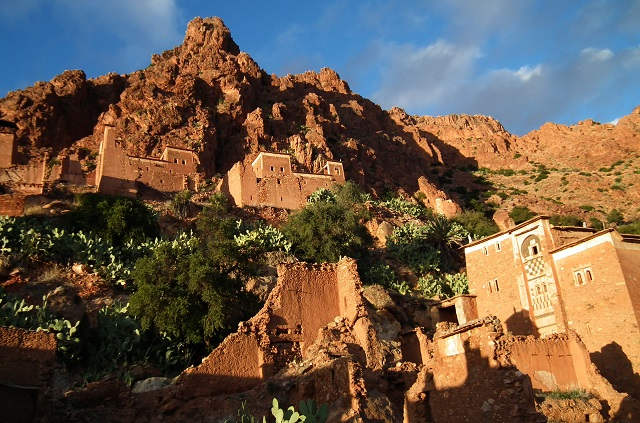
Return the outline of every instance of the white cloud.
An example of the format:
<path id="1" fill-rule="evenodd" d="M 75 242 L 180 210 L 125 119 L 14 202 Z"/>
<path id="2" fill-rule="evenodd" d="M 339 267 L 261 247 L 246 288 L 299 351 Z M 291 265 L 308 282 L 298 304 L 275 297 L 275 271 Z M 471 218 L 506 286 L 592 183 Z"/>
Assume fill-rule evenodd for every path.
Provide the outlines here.
<path id="1" fill-rule="evenodd" d="M 581 51 L 581 55 L 592 61 L 606 61 L 613 58 L 614 54 L 611 50 L 607 48 L 603 49 L 598 49 L 590 47 L 589 48 L 585 48 Z"/>
<path id="2" fill-rule="evenodd" d="M 548 121 L 557 121 L 573 111 L 591 104 L 593 108 L 616 104 L 619 100 L 616 94 L 626 89 L 640 69 L 640 47 L 614 52 L 609 49 L 585 49 L 577 52 L 564 63 L 548 63 L 490 70 L 481 70 L 479 48 L 472 46 L 462 46 L 442 40 L 424 47 L 404 46 L 387 47 L 385 60 L 388 64 L 383 68 L 382 87 L 372 96 L 386 108 L 396 105 L 404 108 L 413 113 L 441 114 L 450 113 L 475 113 L 491 115 L 503 122 L 507 128 L 517 133 L 523 133 Z"/>
<path id="3" fill-rule="evenodd" d="M 533 68 L 525 65 L 521 67 L 516 71 L 515 70 L 514 75 L 522 81 L 525 82 L 529 81 L 533 77 L 539 77 L 542 73 L 542 66 L 538 65 Z"/>

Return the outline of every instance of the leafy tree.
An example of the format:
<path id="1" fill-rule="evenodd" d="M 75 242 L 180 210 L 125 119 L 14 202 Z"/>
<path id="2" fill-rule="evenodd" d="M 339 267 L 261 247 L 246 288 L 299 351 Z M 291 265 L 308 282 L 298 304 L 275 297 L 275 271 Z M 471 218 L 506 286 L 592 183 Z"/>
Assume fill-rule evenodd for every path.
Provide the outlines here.
<path id="1" fill-rule="evenodd" d="M 355 184 L 349 182 L 343 185 L 333 186 L 330 196 L 325 190 L 312 194 L 313 202 L 309 203 L 302 209 L 291 215 L 282 230 L 285 235 L 293 244 L 293 253 L 298 257 L 304 260 L 316 262 L 337 262 L 342 255 L 357 258 L 364 257 L 372 243 L 372 239 L 362 221 L 368 218 L 368 213 L 362 202 L 366 197 Z"/>
<path id="2" fill-rule="evenodd" d="M 474 238 L 482 238 L 493 234 L 499 232 L 499 228 L 494 221 L 486 217 L 484 213 L 475 210 L 473 211 L 465 211 L 454 218 L 454 221 L 463 226 L 468 232 L 472 234 Z"/>
<path id="3" fill-rule="evenodd" d="M 337 262 L 341 256 L 359 258 L 364 256 L 372 242 L 371 236 L 361 222 L 363 216 L 356 210 L 348 208 L 342 205 L 326 202 L 316 202 L 308 205 L 301 210 L 291 215 L 283 228 L 283 232 L 293 244 L 293 251 L 295 255 L 307 261 L 322 262 Z"/>
<path id="4" fill-rule="evenodd" d="M 617 209 L 614 208 L 608 213 L 606 218 L 608 223 L 614 223 L 619 225 L 623 223 L 624 221 L 624 217 L 622 213 Z"/>
<path id="5" fill-rule="evenodd" d="M 250 299 L 242 289 L 241 282 L 232 277 L 220 263 L 211 258 L 217 255 L 207 255 L 207 250 L 202 248 L 192 251 L 171 248 L 171 245 L 161 245 L 151 256 L 139 259 L 132 274 L 137 290 L 130 298 L 130 311 L 139 318 L 143 329 L 152 329 L 191 344 L 205 343 L 209 345 L 220 340 L 233 329 L 235 324 L 253 310 Z"/>
<path id="6" fill-rule="evenodd" d="M 524 222 L 536 216 L 537 215 L 528 208 L 524 206 L 516 206 L 510 211 L 509 215 L 514 221 L 517 224 Z"/>

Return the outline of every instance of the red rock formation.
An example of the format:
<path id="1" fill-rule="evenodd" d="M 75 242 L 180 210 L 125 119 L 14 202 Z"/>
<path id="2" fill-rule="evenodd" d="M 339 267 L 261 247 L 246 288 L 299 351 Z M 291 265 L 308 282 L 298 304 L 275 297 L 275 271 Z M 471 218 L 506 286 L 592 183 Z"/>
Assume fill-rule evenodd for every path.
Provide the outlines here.
<path id="1" fill-rule="evenodd" d="M 68 147 L 83 146 L 97 151 L 105 125 L 114 125 L 129 155 L 157 157 L 168 144 L 198 151 L 202 171 L 208 176 L 226 173 L 235 162 L 244 160 L 260 151 L 293 152 L 295 170 L 315 173 L 329 160 L 342 161 L 349 177 L 375 194 L 398 188 L 410 196 L 419 190 L 419 178 L 434 186 L 439 198 L 457 200 L 459 195 L 451 191 L 461 185 L 471 189 L 479 188 L 462 168 L 479 167 L 523 169 L 531 159 L 552 166 L 595 168 L 608 165 L 638 148 L 640 108 L 614 125 L 585 121 L 571 127 L 548 124 L 522 137 L 513 136 L 491 117 L 456 115 L 434 117 L 409 115 L 399 108 L 385 111 L 370 101 L 352 92 L 346 82 L 330 69 L 280 77 L 266 74 L 248 54 L 241 52 L 220 18 L 196 18 L 188 24 L 183 44 L 153 57 L 148 68 L 123 76 L 111 74 L 87 81 L 82 71 L 67 71 L 51 81 L 11 93 L 0 101 L 0 119 L 16 122 L 19 152 L 31 156 L 42 155 L 42 148 L 51 150 L 51 157 Z M 442 175 L 442 164 L 452 172 L 451 183 L 433 177 Z M 458 208 L 451 204 L 443 210 L 453 214 Z"/>

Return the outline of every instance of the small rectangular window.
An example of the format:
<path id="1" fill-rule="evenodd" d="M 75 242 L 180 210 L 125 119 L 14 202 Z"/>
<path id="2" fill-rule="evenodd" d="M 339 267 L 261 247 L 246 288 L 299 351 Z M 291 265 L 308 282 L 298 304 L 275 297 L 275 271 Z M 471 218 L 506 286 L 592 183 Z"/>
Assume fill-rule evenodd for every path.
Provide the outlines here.
<path id="1" fill-rule="evenodd" d="M 497 252 L 500 252 L 501 250 L 501 244 L 498 240 L 498 242 L 496 242 L 495 247 Z"/>
<path id="2" fill-rule="evenodd" d="M 488 251 L 487 247 L 483 247 L 483 253 L 484 255 L 488 255 Z"/>
<path id="3" fill-rule="evenodd" d="M 270 171 L 274 171 L 274 166 L 270 166 Z"/>
<path id="4" fill-rule="evenodd" d="M 585 278 L 582 270 L 577 270 L 579 271 L 574 271 L 574 282 L 576 286 L 581 286 L 585 284 Z"/>
<path id="5" fill-rule="evenodd" d="M 280 170 L 283 174 L 284 172 L 284 167 L 280 167 Z"/>
<path id="6" fill-rule="evenodd" d="M 491 293 L 495 293 L 499 292 L 500 289 L 499 288 L 498 280 L 496 279 L 489 281 L 489 292 Z"/>
<path id="7" fill-rule="evenodd" d="M 593 281 L 593 277 L 592 272 L 590 268 L 586 268 L 585 271 L 586 280 L 587 282 L 591 282 Z"/>

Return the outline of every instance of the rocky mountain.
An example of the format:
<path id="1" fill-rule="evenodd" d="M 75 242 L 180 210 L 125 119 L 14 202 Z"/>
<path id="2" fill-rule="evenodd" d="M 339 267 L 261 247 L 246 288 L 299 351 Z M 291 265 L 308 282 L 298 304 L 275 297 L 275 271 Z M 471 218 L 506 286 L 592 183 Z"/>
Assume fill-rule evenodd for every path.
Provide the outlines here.
<path id="1" fill-rule="evenodd" d="M 478 115 L 412 116 L 397 107 L 387 111 L 357 94 L 331 69 L 284 76 L 269 75 L 246 53 L 240 51 L 229 30 L 219 18 L 197 18 L 189 23 L 183 44 L 153 57 L 148 68 L 126 75 L 111 74 L 88 80 L 82 71 L 67 71 L 48 82 L 40 82 L 26 89 L 12 92 L 0 102 L 0 119 L 16 123 L 19 147 L 24 160 L 47 151 L 54 154 L 81 147 L 97 150 L 105 125 L 113 125 L 130 154 L 158 155 L 167 144 L 199 151 L 204 175 L 209 176 L 226 172 L 236 162 L 260 150 L 288 152 L 295 156 L 299 170 L 317 171 L 327 159 L 342 160 L 348 177 L 378 195 L 390 189 L 403 191 L 410 195 L 426 186 L 441 189 L 462 202 L 471 193 L 487 189 L 487 181 L 497 193 L 503 183 L 488 176 L 483 182 L 470 172 L 478 168 L 530 171 L 534 162 L 550 167 L 593 170 L 639 155 L 640 107 L 616 124 L 598 124 L 590 120 L 569 127 L 550 123 L 520 138 L 511 134 L 494 118 Z M 587 185 L 576 188 L 580 192 L 594 191 Z M 539 212 L 551 211 L 540 205 Z M 638 164 L 629 163 L 632 172 Z"/>

